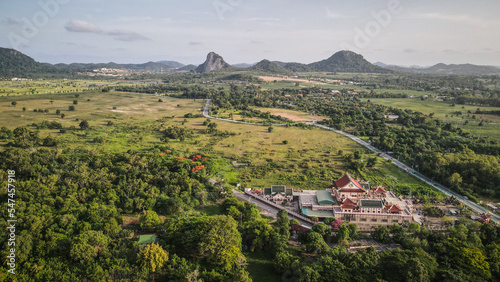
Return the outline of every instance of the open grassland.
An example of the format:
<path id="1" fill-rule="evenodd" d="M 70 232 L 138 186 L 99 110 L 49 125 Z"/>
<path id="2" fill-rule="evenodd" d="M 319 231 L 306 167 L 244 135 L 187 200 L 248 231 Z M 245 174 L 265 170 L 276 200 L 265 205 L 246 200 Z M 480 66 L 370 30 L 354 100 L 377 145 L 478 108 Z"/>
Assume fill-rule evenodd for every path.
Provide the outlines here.
<path id="1" fill-rule="evenodd" d="M 80 94 L 78 98 L 71 94 L 32 95 L 13 97 L 3 97 L 0 101 L 0 126 L 5 126 L 11 129 L 35 123 L 40 123 L 44 120 L 59 122 L 68 127 L 75 124 L 75 119 L 88 120 L 91 126 L 105 125 L 109 121 L 125 121 L 136 122 L 156 120 L 163 117 L 169 117 L 183 115 L 190 112 L 198 113 L 204 101 L 182 100 L 148 95 L 114 92 L 93 92 Z M 64 119 L 55 113 L 58 110 L 65 115 Z M 74 112 L 69 110 L 69 106 L 75 106 Z M 11 101 L 16 101 L 18 105 L 12 106 Z M 164 99 L 164 103 L 158 102 L 159 99 Z M 49 112 L 33 111 L 36 109 Z"/>
<path id="2" fill-rule="evenodd" d="M 97 90 L 101 87 L 111 84 L 115 85 L 115 83 L 111 83 L 108 81 L 94 80 L 70 80 L 72 81 L 62 80 L 35 80 L 13 81 L 0 81 L 0 96 L 36 95 L 37 94 L 73 93 Z"/>
<path id="3" fill-rule="evenodd" d="M 483 137 L 487 136 L 500 141 L 500 116 L 487 114 L 474 114 L 478 108 L 482 111 L 499 111 L 500 108 L 496 107 L 485 107 L 466 105 L 458 105 L 452 106 L 454 102 L 448 102 L 428 100 L 412 99 L 393 99 L 389 98 L 377 99 L 373 98 L 371 99 L 363 99 L 363 101 L 369 100 L 373 103 L 403 109 L 407 109 L 424 113 L 428 115 L 434 112 L 434 117 L 435 117 L 445 122 L 449 122 L 472 133 L 473 135 Z M 485 122 L 482 127 L 478 125 L 483 118 Z M 461 114 L 457 114 L 457 112 L 461 112 Z M 465 124 L 467 120 L 468 124 Z"/>
<path id="4" fill-rule="evenodd" d="M 327 117 L 325 117 L 313 115 L 309 113 L 298 111 L 284 109 L 272 108 L 255 108 L 263 112 L 269 112 L 273 115 L 280 116 L 287 118 L 293 121 L 307 121 L 320 120 L 327 119 Z"/>
<path id="5" fill-rule="evenodd" d="M 60 122 L 65 131 L 45 129 L 40 130 L 40 137 L 52 136 L 57 139 L 60 148 L 89 149 L 97 153 L 112 154 L 133 150 L 138 152 L 147 151 L 159 145 L 166 145 L 177 151 L 180 156 L 187 157 L 194 153 L 203 153 L 218 161 L 220 174 L 213 176 L 234 184 L 239 183 L 246 187 L 267 187 L 271 185 L 286 185 L 298 189 L 323 189 L 329 187 L 332 180 L 341 176 L 347 170 L 343 156 L 358 150 L 364 150 L 360 145 L 343 136 L 316 128 L 309 128 L 275 126 L 273 132 L 268 132 L 268 127 L 217 121 L 217 130 L 223 132 L 227 131 L 234 134 L 226 137 L 215 136 L 206 132 L 207 127 L 203 125 L 205 118 L 183 118 L 186 113 L 199 114 L 205 100 L 190 100 L 169 98 L 143 94 L 112 92 L 94 92 L 82 94 L 77 98 L 72 94 L 42 94 L 0 98 L 0 125 L 13 129 L 20 126 L 29 126 L 33 130 L 32 124 L 41 124 L 44 120 Z M 396 170 L 389 164 L 381 160 L 377 166 L 377 176 L 398 181 L 407 181 L 412 185 L 422 185 L 412 177 L 402 177 L 402 172 Z M 171 126 L 184 127 L 193 131 L 192 136 L 183 141 L 171 140 L 166 143 L 161 141 L 162 131 Z M 90 129 L 82 130 L 78 127 L 82 120 L 88 120 Z M 290 114 L 301 117 L 308 117 L 307 113 L 295 111 L 285 111 Z M 54 113 L 58 110 L 67 116 L 62 118 Z M 34 112 L 33 109 L 43 109 L 49 112 Z M 14 99 L 18 103 L 15 107 L 10 104 Z M 75 111 L 69 111 L 68 106 L 75 106 Z M 79 104 L 72 104 L 75 99 Z M 261 109 L 265 111 L 275 109 Z"/>

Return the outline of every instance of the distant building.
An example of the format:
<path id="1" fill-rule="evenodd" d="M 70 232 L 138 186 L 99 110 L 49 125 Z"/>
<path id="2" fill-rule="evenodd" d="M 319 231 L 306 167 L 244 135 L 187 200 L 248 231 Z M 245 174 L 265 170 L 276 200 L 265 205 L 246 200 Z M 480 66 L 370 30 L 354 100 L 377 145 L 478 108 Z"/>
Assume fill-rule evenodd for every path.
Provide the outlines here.
<path id="1" fill-rule="evenodd" d="M 286 188 L 286 186 L 282 185 L 272 185 L 271 187 L 265 188 L 264 189 L 264 195 L 270 195 L 273 193 L 285 193 L 285 195 L 293 195 L 293 188 Z"/>
<path id="2" fill-rule="evenodd" d="M 140 235 L 138 239 L 138 245 L 141 246 L 147 245 L 150 244 L 158 244 L 158 239 L 155 234 L 151 234 L 147 235 Z"/>
<path id="3" fill-rule="evenodd" d="M 399 117 L 399 115 L 391 114 L 387 114 L 389 115 L 385 115 L 385 118 L 392 119 L 398 119 Z"/>
<path id="4" fill-rule="evenodd" d="M 263 197 L 268 200 L 272 201 L 277 204 L 282 204 L 285 202 L 289 202 L 293 201 L 293 188 L 287 188 L 286 186 L 282 185 L 275 185 L 266 188 L 265 187 L 263 191 L 257 190 L 261 193 L 258 194 L 263 194 Z"/>
<path id="5" fill-rule="evenodd" d="M 487 204 L 487 207 L 493 210 L 494 211 L 496 211 L 498 208 L 495 206 L 491 204 Z"/>
<path id="6" fill-rule="evenodd" d="M 279 205 L 283 204 L 283 203 L 286 199 L 285 195 L 283 194 L 285 193 L 274 193 L 274 195 L 272 197 L 273 202 Z"/>

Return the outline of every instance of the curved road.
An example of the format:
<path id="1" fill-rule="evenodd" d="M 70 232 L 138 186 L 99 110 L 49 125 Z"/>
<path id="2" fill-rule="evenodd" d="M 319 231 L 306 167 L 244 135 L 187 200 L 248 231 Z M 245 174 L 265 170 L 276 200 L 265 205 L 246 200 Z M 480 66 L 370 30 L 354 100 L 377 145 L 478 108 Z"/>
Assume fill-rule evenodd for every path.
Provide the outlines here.
<path id="1" fill-rule="evenodd" d="M 316 126 L 345 136 L 365 147 L 371 151 L 380 154 L 381 157 L 388 160 L 392 160 L 393 164 L 411 174 L 422 181 L 449 196 L 453 196 L 459 200 L 463 204 L 467 206 L 477 213 L 491 213 L 492 215 L 491 220 L 497 223 L 500 223 L 500 217 L 481 206 L 469 200 L 461 195 L 438 183 L 421 174 L 412 168 L 394 158 L 357 137 L 351 134 L 335 129 L 319 124 L 314 121 L 307 124 Z M 209 116 L 209 109 L 211 101 L 208 98 L 202 114 L 208 118 L 231 122 L 262 126 L 264 124 L 251 123 L 217 118 Z M 272 124 L 275 125 L 284 125 L 282 124 Z"/>

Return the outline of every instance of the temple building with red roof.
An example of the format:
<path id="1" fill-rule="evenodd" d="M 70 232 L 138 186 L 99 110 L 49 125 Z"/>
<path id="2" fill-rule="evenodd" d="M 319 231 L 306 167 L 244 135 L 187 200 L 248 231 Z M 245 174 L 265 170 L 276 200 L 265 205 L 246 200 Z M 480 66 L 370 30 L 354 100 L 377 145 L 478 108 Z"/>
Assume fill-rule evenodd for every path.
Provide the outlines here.
<path id="1" fill-rule="evenodd" d="M 357 224 L 361 228 L 370 228 L 375 226 L 384 225 L 389 226 L 393 224 L 408 224 L 413 221 L 413 216 L 407 207 L 401 207 L 388 200 L 395 198 L 388 197 L 388 193 L 384 188 L 379 186 L 372 188 L 368 181 L 358 180 L 354 179 L 350 174 L 347 173 L 339 179 L 334 181 L 331 188 L 324 191 L 317 191 L 315 195 L 311 193 L 299 195 L 299 204 L 303 214 L 307 216 L 313 216 L 320 218 L 334 217 L 344 222 L 349 222 Z"/>

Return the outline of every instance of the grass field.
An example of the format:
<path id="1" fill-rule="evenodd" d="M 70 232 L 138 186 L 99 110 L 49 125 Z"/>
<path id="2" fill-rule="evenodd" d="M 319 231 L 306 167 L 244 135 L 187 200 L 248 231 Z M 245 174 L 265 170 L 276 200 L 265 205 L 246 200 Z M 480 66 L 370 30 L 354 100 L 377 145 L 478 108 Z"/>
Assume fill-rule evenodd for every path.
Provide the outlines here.
<path id="1" fill-rule="evenodd" d="M 18 81 L 0 81 L 0 96 L 7 96 L 30 95 L 42 94 L 71 93 L 90 91 L 94 90 L 95 91 L 104 86 L 111 84 L 116 86 L 116 83 L 103 80 L 70 80 L 72 81 L 62 80 L 40 80 Z"/>
<path id="2" fill-rule="evenodd" d="M 204 104 L 204 100 L 187 100 L 162 97 L 163 102 L 157 102 L 160 97 L 152 95 L 114 92 L 94 92 L 82 94 L 77 98 L 72 94 L 52 94 L 26 95 L 0 98 L 0 125 L 12 129 L 17 127 L 40 123 L 45 120 L 60 122 L 67 131 L 63 134 L 58 130 L 40 130 L 40 137 L 50 135 L 58 140 L 60 148 L 89 149 L 99 153 L 112 154 L 125 152 L 131 149 L 139 152 L 150 151 L 155 145 L 167 145 L 176 150 L 184 157 L 194 153 L 203 153 L 219 161 L 220 173 L 214 177 L 223 179 L 232 184 L 240 183 L 246 187 L 267 187 L 271 185 L 285 185 L 298 189 L 323 189 L 329 187 L 332 181 L 346 172 L 343 156 L 338 154 L 340 149 L 345 154 L 350 154 L 357 150 L 365 150 L 361 146 L 346 137 L 317 128 L 307 129 L 296 127 L 275 126 L 273 132 L 269 133 L 266 126 L 258 126 L 216 121 L 218 130 L 232 132 L 234 136 L 224 137 L 214 136 L 205 132 L 207 127 L 202 125 L 205 118 L 195 118 L 185 119 L 184 115 L 188 113 L 198 114 Z M 160 141 L 162 130 L 173 125 L 193 130 L 194 136 L 183 141 L 171 140 L 166 144 Z M 394 171 L 390 164 L 380 161 L 376 173 L 389 179 L 396 179 L 420 186 L 419 182 L 412 178 L 400 178 L 398 170 Z M 90 123 L 90 129 L 80 131 L 79 124 L 83 119 Z M 286 110 L 290 114 L 307 118 L 307 113 Z M 69 111 L 68 107 L 73 105 L 73 99 L 78 101 L 75 111 Z M 97 143 L 92 140 L 97 137 L 102 137 L 105 143 Z M 62 118 L 54 113 L 59 110 L 67 116 Z M 232 163 L 249 163 L 249 166 L 236 166 Z M 45 109 L 50 112 L 33 112 L 33 109 Z M 10 104 L 14 99 L 18 103 L 15 107 Z M 274 109 L 260 109 L 265 111 Z"/>
<path id="3" fill-rule="evenodd" d="M 483 111 L 498 111 L 500 108 L 496 107 L 482 107 L 467 105 L 457 105 L 453 107 L 451 102 L 435 101 L 431 100 L 409 99 L 394 99 L 388 98 L 378 99 L 372 98 L 370 99 L 363 99 L 363 101 L 369 100 L 373 103 L 396 108 L 405 109 L 421 112 L 428 115 L 434 112 L 434 117 L 438 118 L 443 121 L 451 123 L 470 132 L 476 136 L 484 137 L 488 136 L 496 140 L 500 140 L 500 117 L 495 115 L 475 115 L 475 118 L 472 117 L 478 108 Z M 485 120 L 484 126 L 478 126 L 481 119 Z M 456 115 L 458 111 L 462 112 L 462 115 Z M 472 114 L 467 114 L 469 110 Z M 468 121 L 467 125 L 464 124 Z"/>

